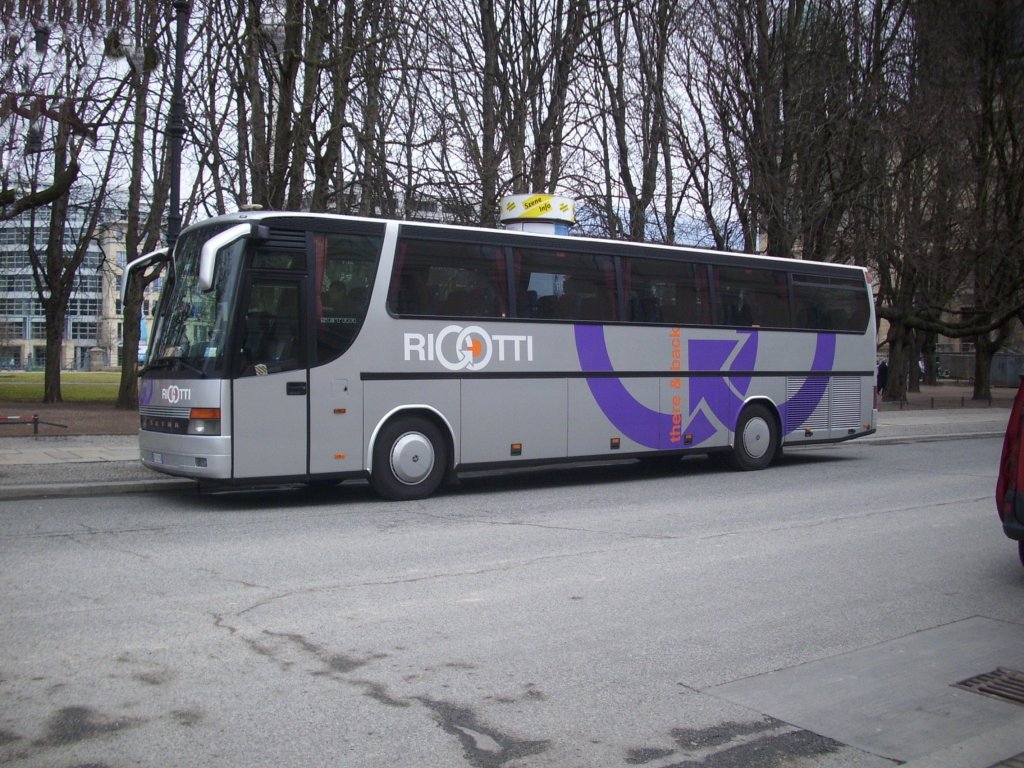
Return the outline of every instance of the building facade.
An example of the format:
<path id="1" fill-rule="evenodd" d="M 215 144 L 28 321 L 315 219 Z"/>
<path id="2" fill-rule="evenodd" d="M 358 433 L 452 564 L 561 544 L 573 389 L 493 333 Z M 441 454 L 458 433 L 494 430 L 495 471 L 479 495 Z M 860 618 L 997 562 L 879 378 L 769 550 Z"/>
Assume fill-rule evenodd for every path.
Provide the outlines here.
<path id="1" fill-rule="evenodd" d="M 61 368 L 67 370 L 97 370 L 121 367 L 126 358 L 122 342 L 123 319 L 121 314 L 120 281 L 126 261 L 124 222 L 112 218 L 98 229 L 96 236 L 88 242 L 85 257 L 78 271 L 67 310 L 61 354 Z M 43 308 L 37 294 L 28 245 L 33 239 L 38 250 L 44 248 L 49 226 L 49 210 L 44 208 L 0 223 L 0 368 L 29 370 L 45 366 L 46 344 L 46 326 Z M 69 259 L 73 254 L 72 233 L 82 231 L 85 213 L 71 210 L 67 224 Z M 143 310 L 147 316 L 152 312 L 153 296 L 148 296 Z M 138 352 L 132 349 L 126 359 L 135 360 Z"/>

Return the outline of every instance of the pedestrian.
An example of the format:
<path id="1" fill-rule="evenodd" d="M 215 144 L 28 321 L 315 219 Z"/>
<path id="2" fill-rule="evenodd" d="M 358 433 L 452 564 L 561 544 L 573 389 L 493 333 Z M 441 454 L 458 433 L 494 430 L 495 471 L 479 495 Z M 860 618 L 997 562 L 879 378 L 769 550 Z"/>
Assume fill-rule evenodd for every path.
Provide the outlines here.
<path id="1" fill-rule="evenodd" d="M 883 359 L 878 365 L 877 374 L 877 390 L 879 394 L 883 393 L 887 383 L 888 375 L 888 366 L 886 360 Z"/>

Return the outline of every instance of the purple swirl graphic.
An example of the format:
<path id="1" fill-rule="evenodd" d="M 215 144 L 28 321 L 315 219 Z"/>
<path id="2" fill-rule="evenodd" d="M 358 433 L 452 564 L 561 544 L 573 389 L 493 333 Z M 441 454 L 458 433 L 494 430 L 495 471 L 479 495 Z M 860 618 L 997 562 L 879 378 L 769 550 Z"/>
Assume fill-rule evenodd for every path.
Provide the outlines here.
<path id="1" fill-rule="evenodd" d="M 139 405 L 149 405 L 152 401 L 155 386 L 152 380 L 148 379 L 143 379 L 140 381 L 139 392 Z"/>
<path id="2" fill-rule="evenodd" d="M 649 408 L 638 401 L 618 378 L 606 377 L 587 378 L 588 387 L 605 416 L 627 438 L 648 448 L 664 449 L 681 446 L 670 437 L 681 432 L 692 436 L 691 446 L 698 446 L 713 436 L 717 430 L 707 413 L 732 430 L 750 384 L 750 376 L 692 375 L 733 370 L 750 372 L 755 369 L 758 345 L 758 331 L 737 331 L 737 340 L 707 340 L 693 339 L 688 342 L 689 375 L 685 377 L 688 383 L 689 413 L 683 418 Z M 615 371 L 607 348 L 603 325 L 576 325 L 574 329 L 578 357 L 582 371 L 607 373 Z M 803 419 L 817 407 L 827 387 L 828 375 L 809 376 L 795 396 L 779 406 L 783 424 L 793 423 L 786 416 Z M 834 363 L 835 334 L 818 334 L 811 369 L 815 371 L 831 371 Z M 666 373 L 666 378 L 675 378 L 674 373 Z"/>

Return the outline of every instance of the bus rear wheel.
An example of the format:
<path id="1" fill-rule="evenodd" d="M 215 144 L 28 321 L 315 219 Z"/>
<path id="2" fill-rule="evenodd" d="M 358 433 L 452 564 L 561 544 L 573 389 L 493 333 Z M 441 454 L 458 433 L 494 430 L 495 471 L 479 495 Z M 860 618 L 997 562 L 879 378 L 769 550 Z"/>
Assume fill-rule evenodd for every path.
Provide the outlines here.
<path id="1" fill-rule="evenodd" d="M 767 407 L 761 404 L 754 403 L 743 409 L 737 422 L 731 462 L 735 468 L 746 471 L 765 469 L 777 455 L 780 444 L 780 431 L 775 417 Z"/>
<path id="2" fill-rule="evenodd" d="M 445 474 L 447 463 L 446 445 L 440 430 L 429 420 L 418 417 L 401 417 L 388 423 L 381 429 L 374 446 L 371 485 L 378 494 L 390 500 L 410 500 L 424 498 L 430 495 L 440 486 Z"/>

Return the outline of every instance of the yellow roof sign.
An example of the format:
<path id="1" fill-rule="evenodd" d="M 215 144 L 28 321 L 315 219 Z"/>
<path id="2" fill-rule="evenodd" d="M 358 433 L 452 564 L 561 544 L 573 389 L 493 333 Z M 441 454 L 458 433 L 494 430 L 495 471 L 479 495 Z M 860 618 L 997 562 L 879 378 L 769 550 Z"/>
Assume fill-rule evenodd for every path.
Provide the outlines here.
<path id="1" fill-rule="evenodd" d="M 575 203 L 573 199 L 552 194 L 539 193 L 506 196 L 501 199 L 501 218 L 502 222 L 529 219 L 541 219 L 554 220 L 572 223 L 575 221 Z"/>

